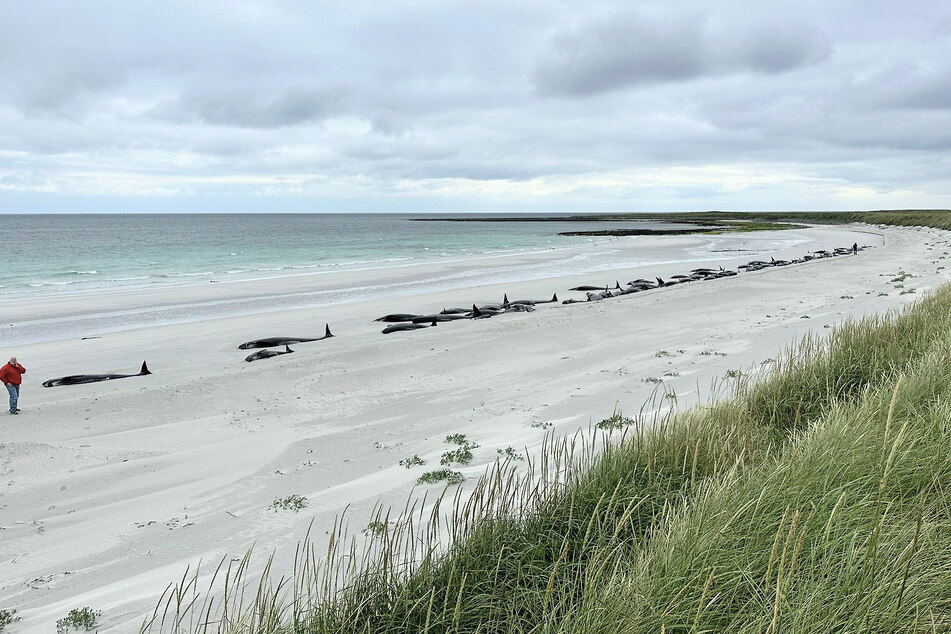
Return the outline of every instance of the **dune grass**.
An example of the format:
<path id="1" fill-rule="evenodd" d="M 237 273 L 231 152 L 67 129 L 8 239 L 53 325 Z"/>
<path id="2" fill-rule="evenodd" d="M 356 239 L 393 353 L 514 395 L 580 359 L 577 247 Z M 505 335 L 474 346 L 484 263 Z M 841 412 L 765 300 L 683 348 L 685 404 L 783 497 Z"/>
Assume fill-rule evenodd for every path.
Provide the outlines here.
<path id="1" fill-rule="evenodd" d="M 951 288 L 943 287 L 905 312 L 847 323 L 822 339 L 808 337 L 775 360 L 765 378 L 754 383 L 738 380 L 735 395 L 708 406 L 649 420 L 640 417 L 611 436 L 596 429 L 573 438 L 547 442 L 539 459 L 518 470 L 510 461 L 497 464 L 470 491 L 451 487 L 434 508 L 420 503 L 393 520 L 381 510 L 375 519 L 386 528 L 364 547 L 337 531 L 327 557 L 317 557 L 305 539 L 294 575 L 281 582 L 247 580 L 245 563 L 218 576 L 227 580 L 223 611 L 187 577 L 171 587 L 144 630 L 338 633 L 449 632 L 880 632 L 951 631 Z M 242 600 L 247 585 L 258 588 Z"/>

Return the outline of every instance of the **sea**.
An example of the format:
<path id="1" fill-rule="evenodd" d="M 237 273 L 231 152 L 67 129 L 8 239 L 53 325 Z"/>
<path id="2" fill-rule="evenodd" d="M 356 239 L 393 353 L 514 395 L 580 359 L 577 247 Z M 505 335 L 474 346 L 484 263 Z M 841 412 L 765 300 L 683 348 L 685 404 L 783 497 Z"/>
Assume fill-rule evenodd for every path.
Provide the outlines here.
<path id="1" fill-rule="evenodd" d="M 579 245 L 594 238 L 559 236 L 562 231 L 616 228 L 631 223 L 525 222 L 466 222 L 414 221 L 420 214 L 182 214 L 64 215 L 9 215 L 1 216 L 4 258 L 0 273 L 0 299 L 18 297 L 61 296 L 69 294 L 254 279 L 298 274 L 384 267 L 438 260 L 524 252 Z M 684 228 L 670 223 L 637 222 L 646 228 Z"/>

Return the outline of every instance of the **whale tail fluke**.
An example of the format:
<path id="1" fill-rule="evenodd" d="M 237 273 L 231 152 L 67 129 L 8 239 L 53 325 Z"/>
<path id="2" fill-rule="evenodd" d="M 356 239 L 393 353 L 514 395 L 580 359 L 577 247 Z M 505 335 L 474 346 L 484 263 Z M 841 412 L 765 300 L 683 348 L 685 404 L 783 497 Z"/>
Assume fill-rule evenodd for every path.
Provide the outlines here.
<path id="1" fill-rule="evenodd" d="M 663 279 L 659 277 L 654 278 L 657 280 L 659 286 L 663 286 L 665 283 Z"/>
<path id="2" fill-rule="evenodd" d="M 328 338 L 334 336 L 331 332 L 329 327 L 329 323 L 325 325 L 325 333 L 324 338 Z"/>
<path id="3" fill-rule="evenodd" d="M 616 285 L 615 289 L 621 289 L 621 285 L 620 285 L 618 280 L 616 280 Z"/>
<path id="4" fill-rule="evenodd" d="M 285 351 L 286 353 L 290 353 L 294 352 L 293 350 L 289 348 L 289 345 L 285 344 Z"/>
<path id="5" fill-rule="evenodd" d="M 143 361 L 139 375 L 148 375 L 152 374 L 150 370 L 149 370 L 147 366 L 146 361 Z"/>

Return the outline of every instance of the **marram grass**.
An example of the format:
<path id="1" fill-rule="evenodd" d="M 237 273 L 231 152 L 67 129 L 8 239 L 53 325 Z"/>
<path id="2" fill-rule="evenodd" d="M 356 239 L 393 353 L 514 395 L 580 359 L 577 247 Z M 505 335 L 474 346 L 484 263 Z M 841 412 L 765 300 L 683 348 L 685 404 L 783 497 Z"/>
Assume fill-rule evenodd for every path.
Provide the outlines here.
<path id="1" fill-rule="evenodd" d="M 518 469 L 510 462 L 497 463 L 472 489 L 450 488 L 432 505 L 423 500 L 393 518 L 381 509 L 374 518 L 375 538 L 360 547 L 339 527 L 326 555 L 318 557 L 307 539 L 299 546 L 296 570 L 274 582 L 268 569 L 260 579 L 248 579 L 248 558 L 219 572 L 207 592 L 192 574 L 171 585 L 142 631 L 196 632 L 413 633 L 776 632 L 951 632 L 951 287 L 944 287 L 903 313 L 845 324 L 825 339 L 806 338 L 771 365 L 768 376 L 755 383 L 740 381 L 733 396 L 711 405 L 653 420 L 636 419 L 619 441 L 596 430 L 568 439 L 547 441 L 539 458 Z"/>

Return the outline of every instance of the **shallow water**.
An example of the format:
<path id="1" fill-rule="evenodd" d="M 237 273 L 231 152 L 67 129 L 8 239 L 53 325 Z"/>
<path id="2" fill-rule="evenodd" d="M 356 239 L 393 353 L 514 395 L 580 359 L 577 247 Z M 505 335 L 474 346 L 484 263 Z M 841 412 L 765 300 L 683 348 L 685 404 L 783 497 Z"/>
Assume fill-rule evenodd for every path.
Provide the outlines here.
<path id="1" fill-rule="evenodd" d="M 3 217 L 5 264 L 0 271 L 0 298 L 67 294 L 126 288 L 147 288 L 203 282 L 251 279 L 298 273 L 342 270 L 488 254 L 520 252 L 582 244 L 594 238 L 557 236 L 558 232 L 580 228 L 577 222 L 415 222 L 406 214 L 224 214 L 169 215 L 129 214 L 125 215 L 11 215 Z M 619 223 L 584 223 L 584 228 L 615 228 Z M 661 223 L 642 223 L 649 228 L 662 228 L 675 226 Z"/>

